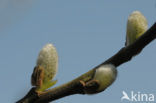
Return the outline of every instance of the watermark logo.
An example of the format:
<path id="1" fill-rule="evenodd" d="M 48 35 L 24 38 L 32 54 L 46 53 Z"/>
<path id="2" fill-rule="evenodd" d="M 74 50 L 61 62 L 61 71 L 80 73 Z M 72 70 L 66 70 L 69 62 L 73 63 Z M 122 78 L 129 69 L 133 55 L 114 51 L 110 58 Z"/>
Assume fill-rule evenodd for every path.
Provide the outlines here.
<path id="1" fill-rule="evenodd" d="M 121 97 L 121 101 L 125 101 L 123 100 L 127 101 L 136 102 L 142 102 L 146 103 L 147 102 L 148 103 L 156 101 L 155 100 L 154 94 L 152 93 L 145 93 L 130 91 L 132 92 L 128 93 L 124 91 L 122 91 L 122 95 L 124 96 Z"/>

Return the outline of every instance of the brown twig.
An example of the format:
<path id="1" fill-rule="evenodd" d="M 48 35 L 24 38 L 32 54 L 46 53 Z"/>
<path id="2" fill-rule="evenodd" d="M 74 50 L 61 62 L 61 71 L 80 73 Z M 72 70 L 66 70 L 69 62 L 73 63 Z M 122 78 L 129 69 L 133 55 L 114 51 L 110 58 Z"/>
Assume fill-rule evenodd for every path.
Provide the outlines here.
<path id="1" fill-rule="evenodd" d="M 47 103 L 54 100 L 59 99 L 63 97 L 75 94 L 85 94 L 85 90 L 86 92 L 88 89 L 85 85 L 87 82 L 91 80 L 91 79 L 94 75 L 96 68 L 104 64 L 110 64 L 110 63 L 115 65 L 116 67 L 126 62 L 131 60 L 131 58 L 141 52 L 141 50 L 153 40 L 156 38 L 156 23 L 146 32 L 137 40 L 132 44 L 119 50 L 120 51 L 113 56 L 101 64 L 94 68 L 88 72 L 73 80 L 67 83 L 57 87 L 51 89 L 44 92 L 40 94 L 36 95 L 35 91 L 29 91 L 32 93 L 28 93 L 27 96 L 22 99 L 18 102 L 16 103 Z M 99 85 L 95 83 L 91 88 L 95 88 L 95 91 L 98 86 Z M 93 90 L 94 92 L 94 89 Z"/>

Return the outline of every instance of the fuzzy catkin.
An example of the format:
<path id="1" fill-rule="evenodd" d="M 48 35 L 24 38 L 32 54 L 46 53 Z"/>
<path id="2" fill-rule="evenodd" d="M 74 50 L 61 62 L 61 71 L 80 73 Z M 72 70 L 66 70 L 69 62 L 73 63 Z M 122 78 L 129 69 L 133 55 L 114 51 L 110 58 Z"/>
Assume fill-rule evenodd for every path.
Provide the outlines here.
<path id="1" fill-rule="evenodd" d="M 38 66 L 42 66 L 44 69 L 44 75 L 46 79 L 48 76 L 48 80 L 52 80 L 55 76 L 57 72 L 58 68 L 57 70 L 58 66 L 58 57 L 57 52 L 55 48 L 52 44 L 48 44 L 44 46 L 41 50 L 38 56 L 38 57 L 36 65 Z"/>
<path id="2" fill-rule="evenodd" d="M 132 12 L 128 18 L 127 25 L 127 29 L 126 33 L 127 31 L 126 42 L 126 46 L 131 44 L 136 41 L 136 39 L 140 37 L 147 29 L 148 28 L 147 21 L 143 14 L 142 13 L 138 11 L 133 11 L 135 12 Z"/>

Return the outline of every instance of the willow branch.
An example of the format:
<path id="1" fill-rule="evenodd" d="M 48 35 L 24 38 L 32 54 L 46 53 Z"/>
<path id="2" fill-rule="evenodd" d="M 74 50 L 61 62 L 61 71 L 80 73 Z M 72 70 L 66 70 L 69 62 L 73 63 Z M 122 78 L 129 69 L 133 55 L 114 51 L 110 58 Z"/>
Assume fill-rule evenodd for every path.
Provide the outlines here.
<path id="1" fill-rule="evenodd" d="M 96 68 L 104 64 L 114 64 L 116 67 L 126 62 L 130 61 L 133 56 L 135 56 L 141 52 L 143 48 L 156 38 L 156 22 L 151 28 L 146 31 L 143 35 L 132 44 L 128 46 L 122 48 L 113 56 L 104 62 L 86 73 L 75 79 L 67 83 L 57 87 L 51 89 L 37 95 L 36 95 L 35 91 L 30 91 L 33 93 L 28 93 L 24 98 L 17 102 L 18 103 L 48 103 L 48 102 L 56 100 L 64 97 L 67 96 L 75 94 L 85 94 L 85 91 L 89 89 L 90 89 L 94 92 L 98 87 L 98 84 L 96 83 L 88 87 L 85 86 L 85 82 L 86 83 L 91 80 L 91 79 L 94 75 Z"/>

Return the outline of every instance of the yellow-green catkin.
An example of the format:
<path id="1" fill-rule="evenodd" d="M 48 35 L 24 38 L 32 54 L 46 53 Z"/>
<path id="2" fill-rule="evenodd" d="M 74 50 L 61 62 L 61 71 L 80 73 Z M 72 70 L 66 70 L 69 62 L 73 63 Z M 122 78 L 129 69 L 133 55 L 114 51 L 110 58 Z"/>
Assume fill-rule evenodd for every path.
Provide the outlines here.
<path id="1" fill-rule="evenodd" d="M 99 83 L 99 87 L 97 91 L 99 92 L 104 90 L 112 84 L 115 80 L 117 76 L 117 72 L 116 67 L 112 64 L 105 64 L 103 65 L 102 65 L 98 68 L 97 68 L 94 76 L 94 80 L 97 80 Z"/>
<path id="2" fill-rule="evenodd" d="M 49 88 L 56 83 L 56 79 L 54 82 L 53 79 L 55 76 L 57 72 L 58 68 L 58 57 L 57 52 L 55 48 L 52 44 L 48 44 L 44 46 L 41 50 L 38 56 L 37 63 L 36 62 L 36 67 L 35 67 L 31 78 L 31 82 L 34 87 L 35 85 L 37 89 L 35 90 L 39 91 L 43 91 Z"/>
<path id="3" fill-rule="evenodd" d="M 56 49 L 52 44 L 48 44 L 44 46 L 40 52 L 38 56 L 37 63 L 36 65 L 38 66 L 42 66 L 44 69 L 45 75 L 45 79 L 47 78 L 48 80 L 52 80 L 55 76 L 57 72 L 58 68 L 58 57 Z"/>
<path id="4" fill-rule="evenodd" d="M 148 28 L 147 21 L 143 14 L 142 13 L 138 11 L 133 11 L 135 12 L 132 12 L 128 18 L 127 25 L 126 40 L 125 46 L 126 45 L 127 46 L 131 44 L 136 41 L 136 39 L 140 37 L 147 29 Z"/>

